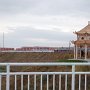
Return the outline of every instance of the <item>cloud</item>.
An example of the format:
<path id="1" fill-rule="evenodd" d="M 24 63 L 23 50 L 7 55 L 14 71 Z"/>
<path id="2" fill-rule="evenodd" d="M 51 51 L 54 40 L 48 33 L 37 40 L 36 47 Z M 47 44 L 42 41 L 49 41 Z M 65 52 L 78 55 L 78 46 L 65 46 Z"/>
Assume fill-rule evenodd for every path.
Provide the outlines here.
<path id="1" fill-rule="evenodd" d="M 12 47 L 24 46 L 22 45 L 27 46 L 49 46 L 47 45 L 51 46 L 50 45 L 56 46 L 60 46 L 58 45 L 62 46 L 61 43 L 63 44 L 64 42 L 66 47 L 68 41 L 72 39 L 73 36 L 72 35 L 70 32 L 66 33 L 66 32 L 55 31 L 41 30 L 35 29 L 30 27 L 26 28 L 28 27 L 19 27 L 15 29 L 14 32 L 5 34 L 5 45 L 9 47 L 14 46 Z M 1 38 L 2 40 L 2 37 Z"/>
<path id="2" fill-rule="evenodd" d="M 85 15 L 86 14 L 87 16 L 89 11 L 90 12 L 89 8 L 90 6 L 90 1 L 88 0 L 89 1 L 83 0 L 73 0 L 75 1 L 71 0 L 7 0 L 9 1 L 5 0 L 0 0 L 0 11 L 1 13 L 14 14 L 28 13 L 32 15 L 62 15 L 60 14 L 64 15 L 62 14 L 73 15 L 77 15 L 78 13 L 79 17 L 81 13 Z"/>

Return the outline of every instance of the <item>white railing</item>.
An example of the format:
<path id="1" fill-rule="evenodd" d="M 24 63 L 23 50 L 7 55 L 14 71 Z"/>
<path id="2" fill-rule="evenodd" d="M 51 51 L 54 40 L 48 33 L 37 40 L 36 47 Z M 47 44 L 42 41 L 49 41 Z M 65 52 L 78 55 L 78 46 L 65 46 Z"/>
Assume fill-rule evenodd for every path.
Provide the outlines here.
<path id="1" fill-rule="evenodd" d="M 83 90 L 87 90 L 90 90 L 90 87 L 89 89 L 87 88 L 88 86 L 88 82 L 89 82 L 87 78 L 88 76 L 90 79 L 89 74 L 90 76 L 90 71 L 76 71 L 76 66 L 90 66 L 90 63 L 0 63 L 0 90 L 24 90 L 25 87 L 25 90 L 77 90 L 75 87 L 76 86 L 76 82 L 78 82 L 78 90 L 81 90 L 82 90 L 81 88 L 82 80 L 82 76 L 84 76 L 83 83 L 84 83 Z M 18 68 L 17 69 L 16 71 L 12 71 L 12 68 L 18 67 L 23 67 L 22 66 L 26 67 L 30 67 L 34 66 L 32 67 L 41 66 L 39 67 L 47 66 L 52 68 L 52 66 L 65 66 L 69 67 L 70 65 L 71 69 L 72 70 L 66 71 L 60 71 L 56 72 L 56 71 L 51 72 L 47 70 L 47 71 L 42 72 L 40 71 L 41 72 L 35 71 L 37 72 L 33 71 L 33 72 L 28 71 L 28 72 L 24 70 L 25 71 L 18 71 Z M 4 70 L 6 66 L 6 70 L 3 71 L 2 67 L 4 67 Z M 78 79 L 76 81 L 76 77 L 77 75 Z M 69 87 L 68 84 L 68 83 L 71 83 Z M 63 85 L 61 84 L 64 83 Z M 51 77 L 52 75 L 52 79 Z"/>

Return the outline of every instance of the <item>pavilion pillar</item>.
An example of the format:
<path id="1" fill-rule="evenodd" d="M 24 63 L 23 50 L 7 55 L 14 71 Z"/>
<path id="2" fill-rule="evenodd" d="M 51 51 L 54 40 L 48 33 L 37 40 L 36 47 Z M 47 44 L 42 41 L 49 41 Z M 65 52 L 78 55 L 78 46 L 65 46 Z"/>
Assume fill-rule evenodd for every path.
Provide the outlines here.
<path id="1" fill-rule="evenodd" d="M 76 45 L 74 45 L 74 59 L 76 59 Z"/>
<path id="2" fill-rule="evenodd" d="M 76 59 L 78 59 L 78 48 L 76 44 Z"/>
<path id="3" fill-rule="evenodd" d="M 81 47 L 80 49 L 80 60 L 81 58 Z"/>
<path id="4" fill-rule="evenodd" d="M 87 58 L 87 45 L 85 43 L 85 61 Z"/>

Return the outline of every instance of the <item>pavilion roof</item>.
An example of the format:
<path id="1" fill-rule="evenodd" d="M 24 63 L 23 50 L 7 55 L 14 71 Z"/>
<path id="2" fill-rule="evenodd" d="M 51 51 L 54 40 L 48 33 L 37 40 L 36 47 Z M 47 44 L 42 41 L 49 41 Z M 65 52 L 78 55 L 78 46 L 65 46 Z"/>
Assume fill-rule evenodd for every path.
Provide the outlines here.
<path id="1" fill-rule="evenodd" d="M 79 45 L 85 44 L 83 45 L 88 44 L 90 45 L 90 40 L 75 40 L 77 41 L 72 41 L 72 43 Z"/>
<path id="2" fill-rule="evenodd" d="M 78 34 L 86 34 L 84 33 L 90 34 L 90 21 L 89 21 L 87 26 L 80 30 L 81 31 L 75 32 Z"/>

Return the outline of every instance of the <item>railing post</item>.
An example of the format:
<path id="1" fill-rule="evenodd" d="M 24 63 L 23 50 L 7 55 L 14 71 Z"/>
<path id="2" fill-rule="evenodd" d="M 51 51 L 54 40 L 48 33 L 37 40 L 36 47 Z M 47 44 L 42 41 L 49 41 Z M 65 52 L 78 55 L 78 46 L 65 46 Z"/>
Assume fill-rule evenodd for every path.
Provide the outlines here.
<path id="1" fill-rule="evenodd" d="M 7 71 L 6 74 L 7 72 L 6 79 L 6 90 L 10 90 L 10 65 L 8 63 L 6 67 Z"/>
<path id="2" fill-rule="evenodd" d="M 72 65 L 72 88 L 71 86 L 72 89 L 70 90 L 75 90 L 75 65 Z"/>

